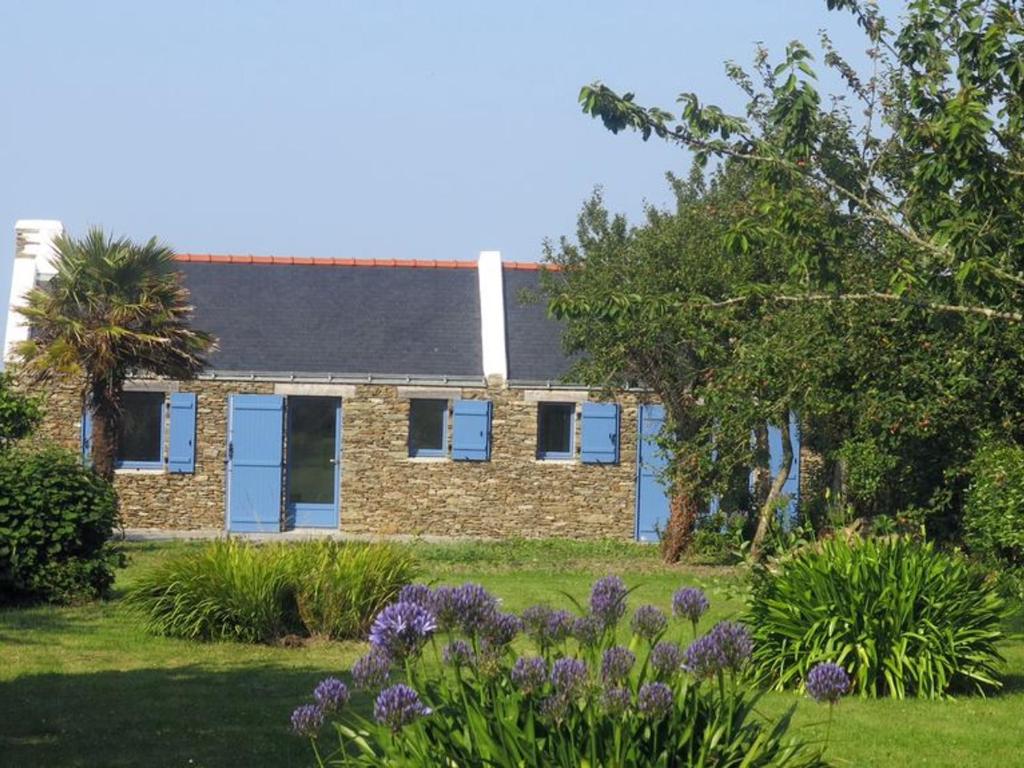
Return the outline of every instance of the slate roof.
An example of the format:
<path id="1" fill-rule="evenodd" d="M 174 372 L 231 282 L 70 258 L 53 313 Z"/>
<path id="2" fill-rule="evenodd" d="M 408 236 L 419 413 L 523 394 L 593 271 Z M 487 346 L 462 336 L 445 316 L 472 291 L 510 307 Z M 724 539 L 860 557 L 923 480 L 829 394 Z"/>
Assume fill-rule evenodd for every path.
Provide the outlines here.
<path id="1" fill-rule="evenodd" d="M 481 378 L 482 374 L 478 277 L 474 262 L 387 262 L 388 266 L 337 260 L 326 265 L 306 259 L 285 260 L 254 257 L 205 257 L 180 256 L 180 268 L 195 307 L 193 325 L 216 335 L 220 349 L 210 357 L 212 370 L 237 372 Z"/>
<path id="2" fill-rule="evenodd" d="M 565 354 L 561 339 L 562 331 L 560 323 L 547 315 L 546 301 L 540 295 L 540 273 L 536 270 L 510 269 L 503 269 L 506 337 L 506 345 L 508 360 L 508 378 L 510 382 L 561 382 L 570 369 L 574 359 Z M 524 294 L 532 296 L 533 301 L 524 301 Z"/>

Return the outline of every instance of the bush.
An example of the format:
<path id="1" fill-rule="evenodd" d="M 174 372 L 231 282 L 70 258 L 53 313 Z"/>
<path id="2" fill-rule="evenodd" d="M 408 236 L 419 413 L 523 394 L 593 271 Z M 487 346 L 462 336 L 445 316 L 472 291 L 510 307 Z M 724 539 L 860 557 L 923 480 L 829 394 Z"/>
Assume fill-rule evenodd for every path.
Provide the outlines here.
<path id="1" fill-rule="evenodd" d="M 672 622 L 654 606 L 643 606 L 632 617 L 633 636 L 628 648 L 615 645 L 628 591 L 614 576 L 595 584 L 589 613 L 579 616 L 535 605 L 519 617 L 499 611 L 497 600 L 475 584 L 431 590 L 421 584 L 410 587 L 377 617 L 370 632 L 371 651 L 352 667 L 352 681 L 375 696 L 372 719 L 349 708 L 350 690 L 340 679 L 326 678 L 312 691 L 312 702 L 300 705 L 291 716 L 293 731 L 312 740 L 319 765 L 486 766 L 617 766 L 621 768 L 676 767 L 691 765 L 795 768 L 825 765 L 820 752 L 787 735 L 791 711 L 778 720 L 768 720 L 756 711 L 757 698 L 739 680 L 751 649 L 746 629 L 725 621 L 685 652 L 675 641 L 689 636 L 707 603 L 697 589 L 677 598 L 679 620 Z M 333 754 L 325 754 L 318 738 L 329 718 L 341 743 Z M 532 655 L 517 656 L 518 638 L 524 629 L 533 642 Z M 693 673 L 682 672 L 681 662 L 685 657 Z"/>
<path id="2" fill-rule="evenodd" d="M 67 603 L 104 596 L 113 582 L 113 571 L 121 562 L 121 555 L 110 539 L 117 520 L 116 498 L 112 486 L 84 468 L 76 455 L 52 447 L 36 452 L 17 450 L 0 451 L 0 603 L 41 601 Z"/>
<path id="3" fill-rule="evenodd" d="M 1013 445 L 988 445 L 980 450 L 969 468 L 973 479 L 965 499 L 963 524 L 966 542 L 972 551 L 985 560 L 1018 569 L 1024 568 L 1024 448 Z"/>
<path id="4" fill-rule="evenodd" d="M 413 558 L 402 550 L 382 545 L 340 545 L 334 542 L 310 542 L 287 549 L 291 559 L 298 615 L 307 633 L 336 639 L 363 637 L 368 630 L 370 623 L 383 607 L 397 596 L 399 589 L 414 578 L 416 570 Z"/>
<path id="5" fill-rule="evenodd" d="M 142 616 L 145 627 L 155 634 L 201 640 L 229 640 L 245 642 L 267 642 L 291 633 L 323 635 L 335 639 L 360 637 L 375 613 L 415 576 L 415 562 L 405 550 L 386 545 L 324 542 L 261 545 L 233 539 L 216 541 L 188 553 L 174 557 L 143 576 L 126 597 L 126 604 Z"/>
<path id="6" fill-rule="evenodd" d="M 810 667 L 819 662 L 834 661 L 850 671 L 855 690 L 865 697 L 942 697 L 954 691 L 970 689 L 980 692 L 998 687 L 997 668 L 1001 658 L 997 650 L 1004 607 L 991 581 L 962 558 L 936 550 L 933 545 L 897 537 L 878 539 L 831 539 L 807 548 L 780 562 L 776 572 L 761 570 L 755 578 L 747 616 L 755 631 L 754 665 L 760 679 L 778 689 L 801 685 Z"/>

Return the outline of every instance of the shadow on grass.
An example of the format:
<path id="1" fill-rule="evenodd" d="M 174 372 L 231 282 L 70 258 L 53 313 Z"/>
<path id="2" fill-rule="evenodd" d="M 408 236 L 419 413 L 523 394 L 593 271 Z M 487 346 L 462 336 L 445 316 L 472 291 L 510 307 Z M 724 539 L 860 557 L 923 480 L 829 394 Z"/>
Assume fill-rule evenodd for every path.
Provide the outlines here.
<path id="1" fill-rule="evenodd" d="M 312 688 L 325 674 L 313 669 L 294 669 L 265 665 L 223 671 L 195 666 L 64 675 L 50 674 L 21 677 L 0 685 L 0 764 L 15 766 L 191 766 L 195 768 L 236 765 L 308 766 L 313 762 L 307 742 L 289 733 L 289 715 L 296 705 L 309 700 Z M 363 709 L 369 703 L 358 699 L 352 703 Z"/>

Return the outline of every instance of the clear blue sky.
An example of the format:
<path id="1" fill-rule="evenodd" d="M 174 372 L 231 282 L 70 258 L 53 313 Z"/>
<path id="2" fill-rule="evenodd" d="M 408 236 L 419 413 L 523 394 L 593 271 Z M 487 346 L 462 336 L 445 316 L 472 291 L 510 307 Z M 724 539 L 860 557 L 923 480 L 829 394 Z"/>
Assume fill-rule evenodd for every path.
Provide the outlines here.
<path id="1" fill-rule="evenodd" d="M 670 2 L 525 1 L 509 2 L 272 2 L 268 1 L 84 2 L 34 0 L 0 5 L 0 290 L 0 324 L 5 322 L 14 223 L 17 218 L 58 218 L 76 235 L 95 224 L 138 239 L 156 235 L 181 251 L 391 258 L 473 258 L 480 249 L 501 249 L 506 259 L 537 260 L 543 238 L 571 234 L 580 205 L 596 185 L 603 185 L 610 206 L 636 216 L 645 201 L 667 203 L 666 170 L 686 171 L 688 161 L 681 151 L 633 136 L 613 136 L 577 109 L 579 86 L 595 79 L 638 93 L 638 101 L 672 107 L 676 93 L 689 89 L 733 108 L 741 104 L 722 72 L 726 58 L 748 63 L 757 40 L 779 53 L 794 36 L 814 45 L 823 25 L 857 59 L 865 44 L 849 16 L 826 12 L 823 0 L 681 0 Z"/>

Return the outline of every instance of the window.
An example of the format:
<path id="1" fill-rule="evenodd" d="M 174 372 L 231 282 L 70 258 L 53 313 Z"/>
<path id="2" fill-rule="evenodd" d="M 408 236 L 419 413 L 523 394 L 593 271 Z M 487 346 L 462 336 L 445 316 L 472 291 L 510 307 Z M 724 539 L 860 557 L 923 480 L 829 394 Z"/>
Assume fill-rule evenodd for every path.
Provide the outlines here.
<path id="1" fill-rule="evenodd" d="M 409 427 L 409 457 L 444 457 L 447 452 L 447 425 L 448 401 L 443 399 L 411 399 L 410 404 Z"/>
<path id="2" fill-rule="evenodd" d="M 119 467 L 140 469 L 151 468 L 163 468 L 163 452 L 164 392 L 136 392 L 132 391 L 124 393 L 122 401 L 122 425 L 118 449 L 117 462 Z"/>
<path id="3" fill-rule="evenodd" d="M 575 403 L 538 403 L 537 459 L 573 459 L 573 441 L 575 410 Z"/>

